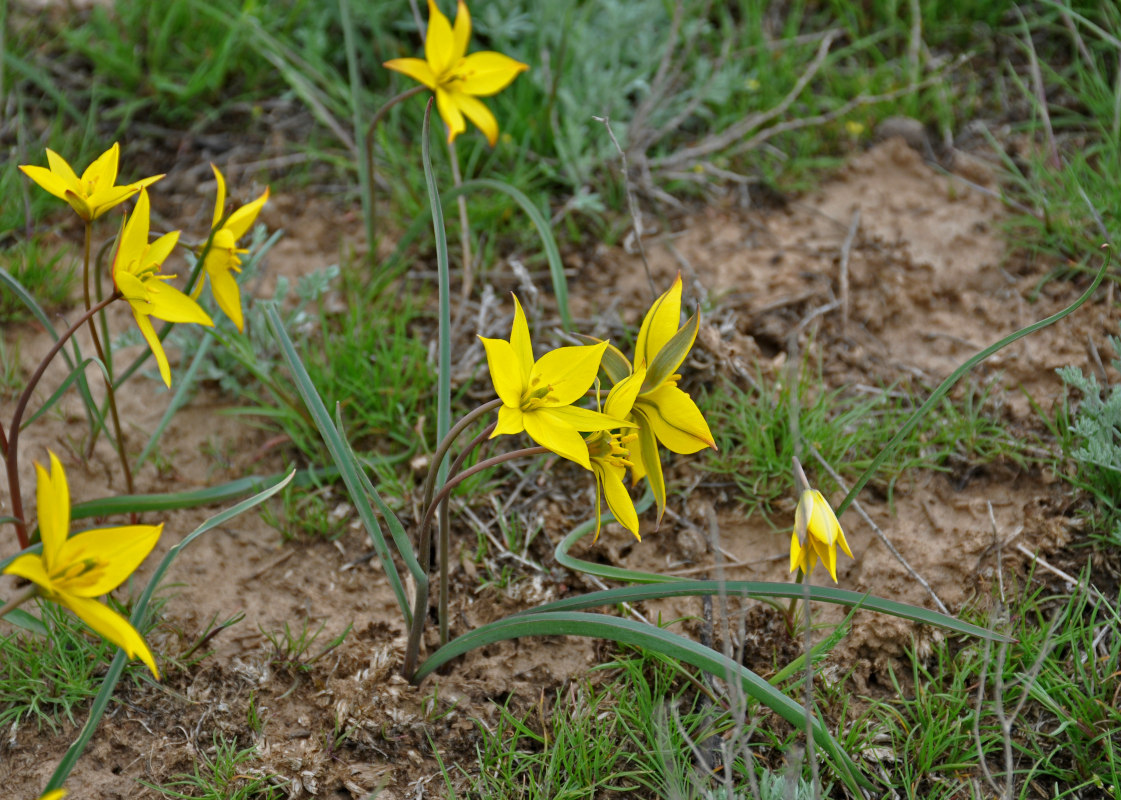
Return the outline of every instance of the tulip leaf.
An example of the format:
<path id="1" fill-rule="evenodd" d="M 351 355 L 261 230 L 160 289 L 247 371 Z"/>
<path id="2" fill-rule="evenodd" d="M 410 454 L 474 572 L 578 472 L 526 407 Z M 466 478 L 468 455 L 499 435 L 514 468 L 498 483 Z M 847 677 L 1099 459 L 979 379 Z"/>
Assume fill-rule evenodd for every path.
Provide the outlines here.
<path id="1" fill-rule="evenodd" d="M 1014 640 L 992 630 L 962 621 L 942 613 L 864 593 L 827 586 L 807 586 L 790 582 L 693 580 L 684 580 L 658 585 L 638 585 L 598 591 L 567 598 L 516 613 L 514 617 L 542 613 L 579 611 L 590 608 L 674 597 L 693 596 L 719 596 L 757 598 L 805 599 L 884 613 L 900 618 L 940 627 L 953 632 L 999 642 L 1007 643 Z"/>
<path id="2" fill-rule="evenodd" d="M 413 683 L 418 684 L 436 669 L 462 654 L 491 643 L 528 636 L 566 635 L 592 637 L 645 648 L 705 671 L 723 680 L 739 679 L 745 693 L 803 732 L 811 732 L 817 745 L 828 754 L 839 776 L 853 792 L 860 796 L 858 787 L 873 788 L 816 715 L 807 714 L 805 707 L 774 687 L 755 673 L 720 653 L 665 629 L 630 619 L 591 613 L 554 611 L 524 615 L 515 615 L 477 628 L 453 640 L 430 656 L 413 676 Z"/>

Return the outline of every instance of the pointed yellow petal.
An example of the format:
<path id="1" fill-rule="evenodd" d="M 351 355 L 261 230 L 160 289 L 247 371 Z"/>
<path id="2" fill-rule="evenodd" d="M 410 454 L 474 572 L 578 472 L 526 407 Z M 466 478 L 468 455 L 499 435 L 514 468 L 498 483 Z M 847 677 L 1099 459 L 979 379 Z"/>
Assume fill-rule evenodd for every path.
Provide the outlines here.
<path id="1" fill-rule="evenodd" d="M 428 29 L 425 42 L 425 57 L 436 77 L 437 82 L 442 82 L 445 74 L 456 60 L 455 48 L 456 46 L 451 24 L 433 0 L 429 0 L 429 14 Z"/>
<path id="2" fill-rule="evenodd" d="M 495 430 L 489 438 L 494 438 L 500 435 L 511 435 L 520 433 L 525 429 L 523 413 L 520 408 L 503 405 L 498 409 L 498 417 Z"/>
<path id="3" fill-rule="evenodd" d="M 240 288 L 231 270 L 210 272 L 209 275 L 212 295 L 219 307 L 234 323 L 239 331 L 243 331 L 243 318 Z"/>
<path id="4" fill-rule="evenodd" d="M 216 195 L 215 208 L 212 221 L 212 230 L 218 227 L 221 221 L 224 210 L 226 194 L 226 183 L 224 177 L 221 172 L 215 164 L 211 163 L 212 170 L 215 176 L 217 186 Z"/>
<path id="5" fill-rule="evenodd" d="M 100 189 L 107 189 L 115 184 L 118 172 L 120 147 L 118 143 L 114 143 L 110 148 L 87 167 L 82 176 L 82 183 L 92 182 Z"/>
<path id="6" fill-rule="evenodd" d="M 214 325 L 213 321 L 200 305 L 182 292 L 163 281 L 149 281 L 150 314 L 166 322 L 199 324 L 210 327 Z"/>
<path id="7" fill-rule="evenodd" d="M 549 401 L 551 405 L 562 406 L 570 405 L 582 397 L 595 381 L 606 342 L 595 345 L 582 345 L 561 347 L 544 354 L 532 367 L 529 384 L 533 387 L 535 380 L 550 387 Z"/>
<path id="8" fill-rule="evenodd" d="M 98 635 L 121 648 L 131 658 L 137 657 L 148 666 L 154 676 L 159 680 L 159 674 L 153 655 L 141 636 L 126 619 L 98 601 L 66 594 L 58 595 L 57 601 L 68 608 Z"/>
<path id="9" fill-rule="evenodd" d="M 561 406 L 548 408 L 552 418 L 560 420 L 567 426 L 582 432 L 602 431 L 634 427 L 633 423 L 595 411 L 574 406 Z"/>
<path id="10" fill-rule="evenodd" d="M 505 340 L 480 337 L 485 349 L 492 382 L 498 396 L 506 406 L 517 408 L 521 407 L 526 385 L 518 358 L 511 343 Z"/>
<path id="11" fill-rule="evenodd" d="M 88 222 L 92 220 L 95 216 L 89 203 L 84 195 L 70 190 L 67 190 L 64 196 L 65 201 L 73 208 L 80 218 Z"/>
<path id="12" fill-rule="evenodd" d="M 129 185 L 124 186 L 115 186 L 104 189 L 100 189 L 89 196 L 87 204 L 91 218 L 95 219 L 107 211 L 126 200 L 138 192 L 139 188 Z"/>
<path id="13" fill-rule="evenodd" d="M 119 241 L 117 257 L 113 268 L 118 269 L 117 262 L 121 262 L 121 269 L 129 266 L 141 256 L 147 246 L 150 224 L 150 201 L 146 189 L 141 191 L 133 212 L 126 221 Z"/>
<path id="14" fill-rule="evenodd" d="M 614 385 L 610 391 L 604 406 L 604 413 L 611 417 L 624 418 L 628 416 L 645 379 L 645 370 L 640 367 L 638 371 Z"/>
<path id="15" fill-rule="evenodd" d="M 540 408 L 532 411 L 522 413 L 526 432 L 536 443 L 569 460 L 573 461 L 586 469 L 591 469 L 589 453 L 586 442 L 576 429 L 572 427 L 561 417 L 555 413 L 556 409 Z"/>
<path id="16" fill-rule="evenodd" d="M 623 468 L 604 464 L 601 468 L 602 475 L 603 492 L 609 508 L 615 519 L 640 540 L 638 517 L 632 500 L 624 484 L 623 479 L 625 472 Z"/>
<path id="17" fill-rule="evenodd" d="M 70 187 L 56 174 L 45 168 L 32 165 L 22 165 L 18 168 L 38 185 L 52 195 L 61 199 L 65 199 L 65 193 Z"/>
<path id="18" fill-rule="evenodd" d="M 666 502 L 666 487 L 656 440 L 652 431 L 643 416 L 637 410 L 632 416 L 639 423 L 638 436 L 629 446 L 632 464 L 632 479 L 636 482 L 643 477 L 647 479 L 656 502 L 659 523 L 664 513 Z"/>
<path id="19" fill-rule="evenodd" d="M 471 18 L 466 3 L 462 0 L 458 0 L 457 11 L 453 31 L 454 47 L 452 57 L 452 63 L 460 61 L 466 55 L 471 33 Z"/>
<path id="20" fill-rule="evenodd" d="M 452 100 L 464 115 L 474 123 L 484 134 L 492 147 L 496 144 L 499 132 L 497 121 L 491 111 L 480 101 L 465 92 L 455 92 L 451 94 Z"/>
<path id="21" fill-rule="evenodd" d="M 467 129 L 462 114 L 449 93 L 440 87 L 436 89 L 437 110 L 448 127 L 448 140 L 450 144 L 458 135 Z"/>
<path id="22" fill-rule="evenodd" d="M 792 535 L 790 550 L 790 572 L 792 573 L 801 566 L 802 558 L 802 549 L 797 532 L 795 530 Z"/>
<path id="23" fill-rule="evenodd" d="M 53 594 L 53 586 L 42 557 L 36 554 L 25 554 L 17 557 L 4 568 L 3 573 L 23 578 L 30 581 L 43 589 L 47 596 Z"/>
<path id="24" fill-rule="evenodd" d="M 389 69 L 403 74 L 434 90 L 437 86 L 436 77 L 428 63 L 422 59 L 412 58 L 400 58 L 384 62 L 383 66 Z"/>
<path id="25" fill-rule="evenodd" d="M 639 396 L 635 406 L 641 408 L 659 442 L 673 452 L 684 454 L 694 453 L 706 447 L 716 448 L 707 423 L 699 409 L 687 393 L 671 384 L 664 384 L 656 390 Z"/>
<path id="26" fill-rule="evenodd" d="M 138 311 L 133 307 L 134 317 L 157 362 L 161 377 L 169 389 L 171 385 L 170 367 L 163 346 L 148 317 Z"/>
<path id="27" fill-rule="evenodd" d="M 133 525 L 91 530 L 76 535 L 67 540 L 59 556 L 59 565 L 71 564 L 88 560 L 104 567 L 68 581 L 59 583 L 59 589 L 79 597 L 96 597 L 107 593 L 116 588 L 135 571 L 156 545 L 163 528 L 161 525 Z"/>
<path id="28" fill-rule="evenodd" d="M 77 192 L 81 190 L 81 185 L 77 175 L 66 160 L 47 147 L 46 152 L 50 171 L 60 179 L 65 184 L 67 189 Z"/>
<path id="29" fill-rule="evenodd" d="M 527 387 L 534 361 L 531 338 L 525 314 L 516 295 L 512 294 L 515 308 L 511 330 L 510 343 L 518 366 L 521 372 L 522 388 Z"/>
<path id="30" fill-rule="evenodd" d="M 241 207 L 231 214 L 224 228 L 231 232 L 235 240 L 240 239 L 252 225 L 269 196 L 269 191 L 266 187 L 265 192 L 253 201 Z"/>
<path id="31" fill-rule="evenodd" d="M 680 325 L 680 313 L 682 286 L 680 274 L 678 274 L 671 288 L 657 299 L 644 317 L 635 346 L 635 363 L 649 367 L 655 356 L 677 331 Z"/>
<path id="32" fill-rule="evenodd" d="M 477 96 L 491 96 L 505 88 L 522 72 L 528 70 L 528 65 L 500 53 L 492 51 L 482 51 L 467 56 L 454 68 L 454 76 L 459 79 L 456 88 L 464 93 Z"/>
<path id="33" fill-rule="evenodd" d="M 43 556 L 47 570 L 52 571 L 60 564 L 59 555 L 69 534 L 70 516 L 70 497 L 68 484 L 62 464 L 54 453 L 50 452 L 50 473 L 38 463 L 35 464 L 37 475 L 37 504 L 40 534 L 43 545 Z"/>
<path id="34" fill-rule="evenodd" d="M 699 312 L 693 315 L 661 348 L 647 365 L 648 369 L 643 391 L 653 390 L 668 380 L 676 373 L 688 354 L 694 343 L 699 330 Z"/>
<path id="35" fill-rule="evenodd" d="M 172 231 L 162 236 L 150 245 L 144 257 L 144 267 L 160 266 L 164 262 L 173 250 L 177 243 L 180 235 L 180 231 Z"/>

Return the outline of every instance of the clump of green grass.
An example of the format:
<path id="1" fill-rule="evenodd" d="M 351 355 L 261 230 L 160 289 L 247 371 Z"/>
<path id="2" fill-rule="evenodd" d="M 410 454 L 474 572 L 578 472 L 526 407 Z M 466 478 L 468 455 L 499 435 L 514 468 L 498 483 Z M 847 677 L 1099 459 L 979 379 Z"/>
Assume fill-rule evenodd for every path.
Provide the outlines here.
<path id="1" fill-rule="evenodd" d="M 216 732 L 209 752 L 198 749 L 199 760 L 192 773 L 181 773 L 160 784 L 142 782 L 145 786 L 158 792 L 164 797 L 176 800 L 276 800 L 287 795 L 283 781 L 276 776 L 267 774 L 250 766 L 258 754 L 255 746 L 241 747 L 235 739 L 228 739 Z"/>
<path id="2" fill-rule="evenodd" d="M 727 381 L 702 395 L 700 405 L 709 420 L 719 449 L 708 453 L 704 469 L 732 481 L 749 513 L 759 510 L 770 515 L 777 500 L 789 496 L 791 464 L 799 442 L 814 449 L 844 478 L 856 478 L 872 461 L 921 401 L 898 389 L 889 389 L 871 394 L 855 394 L 839 390 L 822 390 L 819 376 L 804 368 L 796 381 L 757 379 L 758 390 L 745 390 Z M 989 463 L 1002 459 L 1020 460 L 1017 441 L 995 417 L 989 388 L 969 387 L 956 402 L 948 399 L 917 426 L 909 439 L 901 443 L 888 469 L 878 478 L 890 500 L 897 480 L 915 470 L 950 471 L 968 465 Z M 812 470 L 814 463 L 804 450 L 800 457 Z M 826 488 L 833 482 L 823 474 L 817 482 Z"/>
<path id="3" fill-rule="evenodd" d="M 117 651 L 116 646 L 92 634 L 82 622 L 53 603 L 42 602 L 40 606 L 42 630 L 31 634 L 19 631 L 0 637 L 0 727 L 34 724 L 37 729 L 47 728 L 57 732 L 65 725 L 78 726 L 81 721 L 81 710 L 100 690 L 102 673 Z M 131 664 L 125 669 L 145 671 L 144 667 Z"/>
<path id="4" fill-rule="evenodd" d="M 70 254 L 65 248 L 54 250 L 47 248 L 39 236 L 20 241 L 0 253 L 0 266 L 21 284 L 38 304 L 46 309 L 56 309 L 69 301 L 76 279 L 76 271 Z M 32 314 L 23 301 L 5 286 L 0 292 L 0 325 L 25 320 Z"/>

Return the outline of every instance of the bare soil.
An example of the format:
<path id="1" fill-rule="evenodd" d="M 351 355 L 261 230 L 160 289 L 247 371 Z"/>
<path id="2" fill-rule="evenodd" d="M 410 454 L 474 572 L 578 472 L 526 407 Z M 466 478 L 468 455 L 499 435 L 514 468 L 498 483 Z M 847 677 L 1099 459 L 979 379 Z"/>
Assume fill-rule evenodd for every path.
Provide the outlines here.
<path id="1" fill-rule="evenodd" d="M 180 654 L 214 618 L 245 617 L 209 642 L 210 655 L 188 668 L 167 661 L 165 682 L 127 684 L 67 784 L 76 799 L 158 797 L 138 781 L 158 783 L 192 768 L 220 734 L 258 750 L 249 772 L 277 776 L 292 797 L 364 798 L 381 786 L 383 799 L 439 795 L 444 792 L 432 745 L 449 761 L 473 770 L 477 725 L 493 723 L 500 702 L 527 709 L 588 670 L 610 650 L 600 642 L 561 638 L 499 644 L 468 655 L 455 668 L 415 689 L 397 676 L 405 638 L 392 595 L 376 561 L 350 566 L 369 546 L 340 492 L 332 500 L 347 529 L 337 541 L 285 537 L 258 515 L 245 515 L 194 543 L 171 568 L 162 622 L 149 642 L 160 655 Z M 662 288 L 681 270 L 689 298 L 710 304 L 696 353 L 685 369 L 710 382 L 721 376 L 746 384 L 756 374 L 778 375 L 786 361 L 807 349 L 822 362 L 828 387 L 883 386 L 907 380 L 931 387 L 981 347 L 1070 303 L 1083 288 L 1076 282 L 1052 282 L 1032 301 L 1033 290 L 1051 265 L 1030 262 L 1003 244 L 1001 203 L 959 178 L 938 173 L 901 139 L 891 139 L 861 154 L 816 193 L 769 210 L 717 205 L 677 221 L 645 240 L 652 280 Z M 843 520 L 855 557 L 839 566 L 840 586 L 934 608 L 933 592 L 953 613 L 987 599 L 998 560 L 1016 571 L 1035 553 L 1049 558 L 1078 535 L 1072 493 L 1054 476 L 1000 464 L 946 475 L 919 474 L 898 483 L 892 508 L 873 491 L 861 495 L 863 507 L 909 567 L 852 511 Z M 715 523 L 723 549 L 723 575 L 746 579 L 786 580 L 789 520 L 745 516 L 736 497 L 700 490 L 675 497 L 659 530 L 646 514 L 641 545 L 615 526 L 574 554 L 640 569 L 718 574 L 706 533 Z M 250 473 L 267 474 L 283 469 L 282 451 L 266 432 L 223 412 L 231 400 L 204 389 L 173 419 L 158 467 L 148 464 L 137 477 L 138 492 L 160 492 L 208 486 Z M 457 518 L 453 626 L 457 633 L 515 610 L 594 586 L 551 562 L 551 547 L 584 513 L 568 492 L 538 484 L 520 511 L 545 520 L 544 534 L 533 553 L 545 570 L 517 567 L 507 588 L 481 588 L 472 523 Z M 1027 439 L 1042 432 L 1027 397 L 1049 410 L 1062 394 L 1056 366 L 1093 366 L 1093 349 L 1118 327 L 1101 297 L 1071 317 L 1008 348 L 980 367 L 975 379 L 1003 388 L 1000 415 Z M 262 220 L 288 233 L 267 258 L 268 275 L 300 275 L 337 261 L 343 230 L 357 231 L 331 203 L 275 196 Z M 881 694 L 913 641 L 920 652 L 935 633 L 892 619 L 859 612 L 851 633 L 831 655 L 828 676 L 848 675 L 848 690 L 858 694 Z M 574 307 L 580 317 L 641 319 L 650 285 L 638 254 L 604 247 L 569 257 Z M 54 449 L 65 462 L 75 502 L 124 491 L 104 439 L 89 460 L 81 458 L 85 417 L 69 399 L 20 439 L 24 465 Z M 41 787 L 77 731 L 55 735 L 23 725 L 0 741 L 0 780 L 7 786 Z M 120 397 L 131 446 L 138 451 L 171 399 L 159 381 L 143 378 Z M 311 665 L 294 663 L 269 643 L 284 627 L 322 629 L 311 654 L 348 629 L 344 642 Z M 215 511 L 202 509 L 168 514 L 158 556 Z M 766 614 L 755 613 L 756 668 L 767 670 L 782 637 L 766 631 Z M 20 340 L 23 364 L 30 368 L 49 340 L 30 325 L 4 333 Z M 209 210 L 200 192 L 173 215 L 184 226 L 206 219 Z M 697 616 L 699 602 L 649 606 L 650 614 Z M 970 181 L 997 190 L 981 161 L 965 164 Z M 505 336 L 509 323 L 500 304 L 485 333 Z M 263 722 L 258 732 L 250 727 L 251 707 Z M 118 331 L 130 323 L 126 312 L 112 322 Z"/>

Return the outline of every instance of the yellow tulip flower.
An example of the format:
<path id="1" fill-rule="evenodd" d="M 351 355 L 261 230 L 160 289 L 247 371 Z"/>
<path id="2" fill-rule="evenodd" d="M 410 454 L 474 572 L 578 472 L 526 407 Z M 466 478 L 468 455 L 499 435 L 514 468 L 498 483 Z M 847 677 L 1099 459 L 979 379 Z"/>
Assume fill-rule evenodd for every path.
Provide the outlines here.
<path id="1" fill-rule="evenodd" d="M 802 492 L 795 513 L 795 524 L 791 542 L 790 572 L 800 569 L 806 575 L 811 574 L 818 560 L 824 563 L 833 580 L 837 582 L 836 567 L 838 546 L 851 558 L 852 554 L 838 520 L 831 507 L 819 491 L 807 489 Z"/>
<path id="2" fill-rule="evenodd" d="M 63 789 L 56 789 L 42 795 L 38 800 L 60 800 L 67 795 L 67 790 Z"/>
<path id="3" fill-rule="evenodd" d="M 137 323 L 158 362 L 160 373 L 166 385 L 170 387 L 170 368 L 162 344 L 151 323 L 150 316 L 169 322 L 195 323 L 213 327 L 213 320 L 192 298 L 165 282 L 177 276 L 159 274 L 159 268 L 178 242 L 179 232 L 175 231 L 162 236 L 154 242 L 149 243 L 150 205 L 146 189 L 142 189 L 135 210 L 124 224 L 113 263 L 113 279 L 117 288 L 130 305 Z"/>
<path id="4" fill-rule="evenodd" d="M 112 147 L 90 164 L 80 178 L 63 158 L 50 149 L 46 150 L 49 169 L 31 165 L 21 165 L 20 169 L 37 184 L 51 194 L 68 202 L 84 221 L 89 222 L 163 177 L 162 174 L 121 186 L 116 186 L 119 158 L 119 143 L 114 143 Z"/>
<path id="5" fill-rule="evenodd" d="M 25 578 L 36 585 L 40 595 L 69 609 L 99 635 L 124 650 L 129 657 L 139 657 L 158 680 L 159 674 L 152 654 L 141 636 L 126 619 L 93 598 L 111 592 L 133 573 L 155 546 L 164 526 L 134 525 L 90 530 L 68 538 L 70 523 L 70 498 L 67 480 L 59 458 L 50 452 L 50 472 L 36 462 L 38 522 L 42 544 L 42 554 L 26 554 L 19 556 L 4 569 L 4 573 Z"/>
<path id="6" fill-rule="evenodd" d="M 248 253 L 247 249 L 237 248 L 236 243 L 249 230 L 269 196 L 268 189 L 256 199 L 234 211 L 222 222 L 226 196 L 226 183 L 223 175 L 215 165 L 211 164 L 217 183 L 217 193 L 212 228 L 213 232 L 210 247 L 204 262 L 205 275 L 209 280 L 213 296 L 220 309 L 232 320 L 241 332 L 244 328 L 240 289 L 233 273 L 240 272 L 240 254 Z"/>
<path id="7" fill-rule="evenodd" d="M 485 348 L 492 381 L 498 396 L 503 402 L 498 413 L 498 422 L 492 437 L 524 431 L 538 444 L 591 470 L 588 448 L 580 433 L 634 426 L 624 420 L 614 418 L 603 413 L 573 406 L 587 391 L 595 381 L 606 342 L 593 345 L 559 347 L 534 361 L 530 336 L 524 313 L 515 295 L 515 314 L 509 341 L 479 337 Z"/>
<path id="8" fill-rule="evenodd" d="M 676 453 L 691 454 L 704 448 L 716 446 L 707 422 L 691 397 L 676 385 L 681 376 L 676 373 L 694 343 L 699 327 L 699 318 L 696 314 L 684 325 L 680 325 L 682 282 L 679 274 L 671 288 L 658 298 L 644 317 L 636 342 L 634 366 L 617 348 L 609 345 L 603 363 L 609 378 L 616 384 L 644 369 L 645 376 L 628 418 L 637 425 L 637 438 L 630 448 L 633 463 L 632 477 L 635 484 L 644 477 L 648 479 L 657 504 L 659 520 L 665 509 L 666 490 L 658 449 L 659 444 Z"/>
<path id="9" fill-rule="evenodd" d="M 494 95 L 510 84 L 528 65 L 492 50 L 466 55 L 471 32 L 470 14 L 463 0 L 459 0 L 454 28 L 433 0 L 429 0 L 429 21 L 425 44 L 425 59 L 401 58 L 385 62 L 383 66 L 413 78 L 435 92 L 437 110 L 449 128 L 448 143 L 466 130 L 464 116 L 471 120 L 486 136 L 490 145 L 494 146 L 498 137 L 498 124 L 491 111 L 477 98 Z"/>

